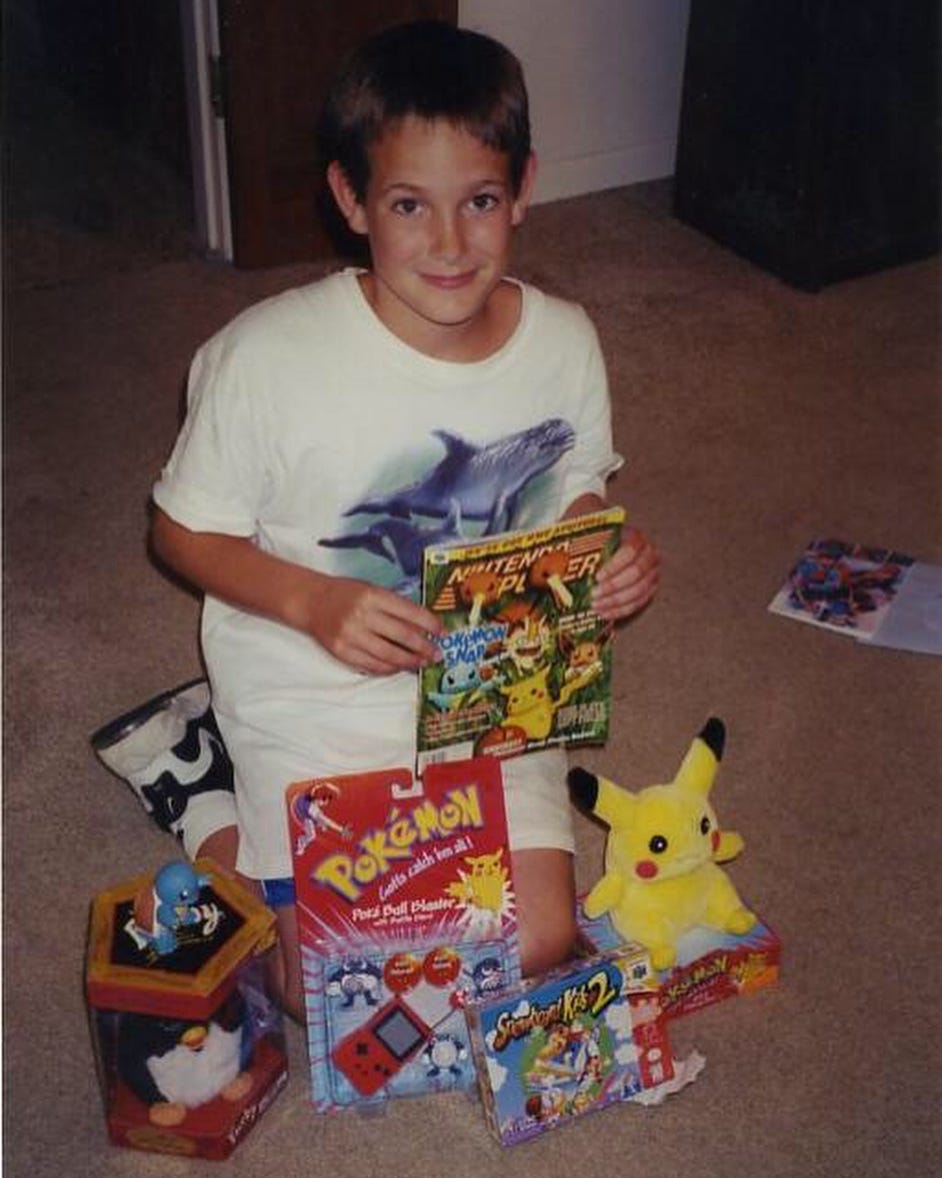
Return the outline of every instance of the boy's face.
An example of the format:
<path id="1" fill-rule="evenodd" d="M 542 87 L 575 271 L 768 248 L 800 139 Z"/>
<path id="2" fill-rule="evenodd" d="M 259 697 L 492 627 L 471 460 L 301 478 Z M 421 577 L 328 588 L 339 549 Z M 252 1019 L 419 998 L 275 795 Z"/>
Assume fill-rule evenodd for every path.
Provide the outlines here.
<path id="1" fill-rule="evenodd" d="M 364 286 L 379 319 L 406 343 L 428 354 L 457 359 L 479 359 L 501 344 L 514 326 L 507 322 L 510 300 L 495 295 L 507 268 L 513 227 L 521 222 L 528 206 L 535 165 L 530 160 L 518 196 L 512 193 L 508 156 L 484 145 L 470 133 L 444 120 L 427 121 L 412 116 L 390 128 L 370 150 L 371 174 L 364 202 L 358 203 L 338 165 L 332 164 L 327 178 L 352 230 L 369 236 L 373 269 Z"/>

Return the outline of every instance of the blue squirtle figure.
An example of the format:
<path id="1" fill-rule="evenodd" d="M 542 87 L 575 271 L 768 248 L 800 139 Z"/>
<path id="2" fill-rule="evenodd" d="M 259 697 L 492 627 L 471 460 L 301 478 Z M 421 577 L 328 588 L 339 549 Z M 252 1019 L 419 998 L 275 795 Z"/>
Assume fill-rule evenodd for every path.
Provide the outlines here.
<path id="1" fill-rule="evenodd" d="M 200 890 L 210 882 L 209 877 L 196 872 L 192 865 L 184 861 L 173 861 L 162 866 L 155 875 L 152 889 L 145 889 L 135 898 L 134 917 L 138 930 L 161 957 L 176 950 L 178 942 L 176 930 L 184 926 L 198 924 L 201 919 L 198 905 Z"/>

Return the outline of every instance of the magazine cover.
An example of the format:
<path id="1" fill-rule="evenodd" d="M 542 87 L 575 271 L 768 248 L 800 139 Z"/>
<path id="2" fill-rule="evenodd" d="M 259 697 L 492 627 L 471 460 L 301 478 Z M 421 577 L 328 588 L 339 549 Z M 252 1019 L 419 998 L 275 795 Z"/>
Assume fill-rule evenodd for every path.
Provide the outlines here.
<path id="1" fill-rule="evenodd" d="M 913 558 L 891 549 L 868 547 L 833 539 L 815 539 L 810 542 L 789 573 L 786 581 L 768 607 L 771 612 L 804 621 L 863 640 L 871 640 L 880 628 L 914 563 Z"/>
<path id="2" fill-rule="evenodd" d="M 421 781 L 405 768 L 302 781 L 288 787 L 286 798 L 292 847 L 313 1102 L 319 1112 L 375 1103 L 391 1097 L 470 1088 L 476 1079 L 463 1010 L 465 1002 L 495 993 L 520 978 L 515 906 L 499 760 L 485 759 L 430 767 Z"/>
<path id="3" fill-rule="evenodd" d="M 604 742 L 609 730 L 612 627 L 593 610 L 590 599 L 597 571 L 619 546 L 625 512 L 619 507 L 538 529 L 501 534 L 471 543 L 431 546 L 425 549 L 422 602 L 443 620 L 442 660 L 420 673 L 417 742 L 419 772 L 429 763 L 480 756 L 509 756 L 548 746 Z"/>

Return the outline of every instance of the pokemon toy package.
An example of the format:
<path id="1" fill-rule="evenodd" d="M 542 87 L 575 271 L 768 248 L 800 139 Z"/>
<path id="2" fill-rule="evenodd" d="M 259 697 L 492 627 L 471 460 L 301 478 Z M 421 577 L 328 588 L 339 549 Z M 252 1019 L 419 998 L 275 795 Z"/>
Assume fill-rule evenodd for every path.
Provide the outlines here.
<path id="1" fill-rule="evenodd" d="M 473 1087 L 475 1076 L 463 1007 L 465 1003 L 517 982 L 520 976 L 515 907 L 499 761 L 491 757 L 428 767 L 421 781 L 405 768 L 297 782 L 288 789 L 287 797 L 306 1008 L 312 1099 L 318 1112 L 373 1105 L 392 1097 Z"/>
<path id="2" fill-rule="evenodd" d="M 581 959 L 539 980 L 524 982 L 498 996 L 469 1005 L 467 1014 L 489 1128 L 503 1145 L 514 1145 L 584 1114 L 620 1102 L 664 1094 L 690 1080 L 693 1075 L 674 1078 L 675 1063 L 670 1052 L 654 974 L 646 952 L 636 946 Z"/>
<path id="3" fill-rule="evenodd" d="M 419 677 L 417 740 L 419 772 L 427 763 L 488 755 L 502 758 L 548 746 L 602 743 L 608 736 L 613 628 L 592 609 L 591 596 L 597 571 L 617 548 L 624 519 L 622 508 L 612 508 L 532 530 L 504 533 L 469 542 L 428 546 L 424 553 L 422 601 L 443 621 L 442 659 L 424 668 Z"/>

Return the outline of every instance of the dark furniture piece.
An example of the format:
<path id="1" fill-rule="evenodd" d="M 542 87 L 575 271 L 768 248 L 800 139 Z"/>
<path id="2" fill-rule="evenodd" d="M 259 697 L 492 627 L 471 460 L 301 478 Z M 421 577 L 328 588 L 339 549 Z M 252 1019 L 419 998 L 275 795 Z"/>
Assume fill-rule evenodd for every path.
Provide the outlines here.
<path id="1" fill-rule="evenodd" d="M 235 265 L 248 268 L 263 267 L 362 251 L 364 241 L 350 236 L 328 193 L 321 162 L 317 160 L 314 133 L 318 112 L 341 60 L 366 37 L 391 24 L 422 18 L 437 18 L 457 23 L 458 0 L 355 0 L 351 3 L 322 0 L 218 0 L 223 104 L 225 109 L 229 191 Z"/>
<path id="2" fill-rule="evenodd" d="M 798 288 L 812 291 L 834 281 L 931 254 L 940 246 L 939 0 L 692 0 L 675 178 L 675 210 L 678 217 Z"/>

